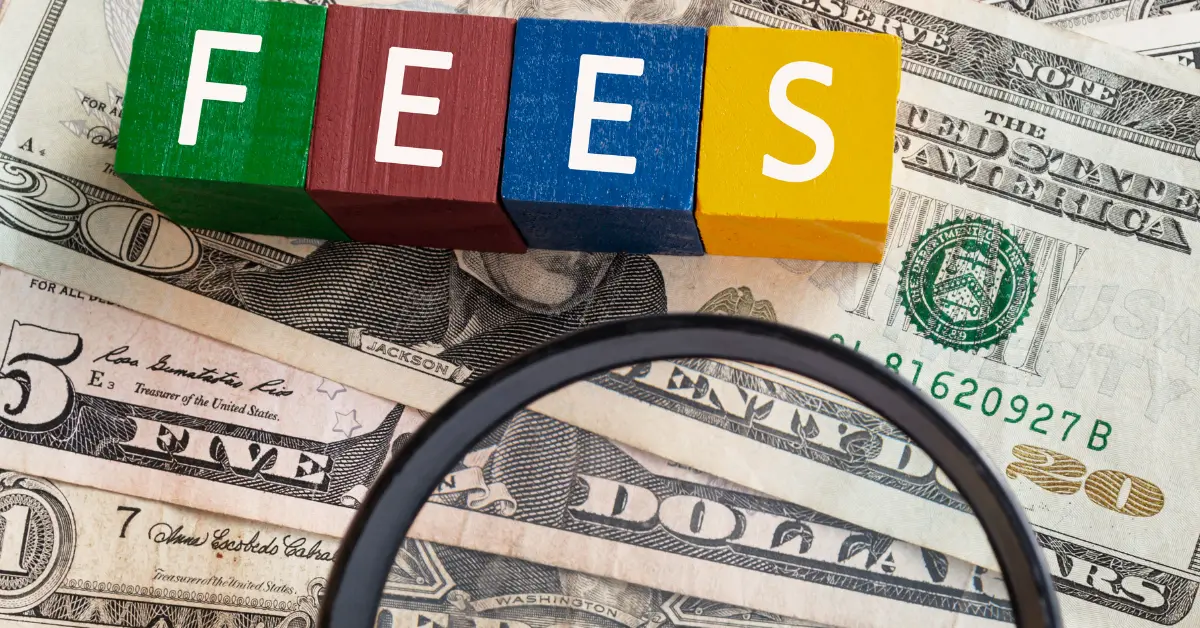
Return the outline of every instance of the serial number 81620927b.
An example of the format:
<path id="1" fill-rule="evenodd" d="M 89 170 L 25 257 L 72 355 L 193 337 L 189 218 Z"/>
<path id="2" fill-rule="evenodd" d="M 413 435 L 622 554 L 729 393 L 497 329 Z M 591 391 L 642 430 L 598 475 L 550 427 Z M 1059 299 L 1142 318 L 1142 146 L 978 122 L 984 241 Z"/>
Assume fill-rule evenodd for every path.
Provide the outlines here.
<path id="1" fill-rule="evenodd" d="M 1086 431 L 1088 423 L 1080 413 L 1067 409 L 1058 414 L 1052 403 L 1033 401 L 1024 394 L 1008 395 L 1003 388 L 994 385 L 982 391 L 978 381 L 970 377 L 957 377 L 953 371 L 944 370 L 930 376 L 923 370 L 924 362 L 914 359 L 905 362 L 899 353 L 889 353 L 884 360 L 885 367 L 908 380 L 911 371 L 911 384 L 924 389 L 937 400 L 947 400 L 954 407 L 970 411 L 977 411 L 989 420 L 999 415 L 1004 424 L 1020 425 L 1028 418 L 1027 431 L 1053 438 L 1057 436 L 1060 442 L 1066 442 L 1072 433 L 1086 434 L 1086 446 L 1092 451 L 1102 451 L 1107 447 L 1112 430 L 1111 424 L 1098 418 L 1092 420 L 1090 432 Z M 841 334 L 833 334 L 830 339 L 846 346 L 846 341 Z M 852 347 L 857 351 L 861 343 L 857 342 Z M 1075 430 L 1079 423 L 1083 423 L 1083 429 Z"/>

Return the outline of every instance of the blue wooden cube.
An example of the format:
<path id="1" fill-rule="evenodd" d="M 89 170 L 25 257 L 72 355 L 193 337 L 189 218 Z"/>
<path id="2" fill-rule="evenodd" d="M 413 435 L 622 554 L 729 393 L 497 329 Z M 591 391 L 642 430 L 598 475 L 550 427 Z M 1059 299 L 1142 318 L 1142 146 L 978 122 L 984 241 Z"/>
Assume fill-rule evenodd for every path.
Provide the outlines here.
<path id="1" fill-rule="evenodd" d="M 706 37 L 704 28 L 638 24 L 520 18 L 517 23 L 501 187 L 502 203 L 530 248 L 700 255 L 704 252 L 694 217 L 695 182 Z"/>

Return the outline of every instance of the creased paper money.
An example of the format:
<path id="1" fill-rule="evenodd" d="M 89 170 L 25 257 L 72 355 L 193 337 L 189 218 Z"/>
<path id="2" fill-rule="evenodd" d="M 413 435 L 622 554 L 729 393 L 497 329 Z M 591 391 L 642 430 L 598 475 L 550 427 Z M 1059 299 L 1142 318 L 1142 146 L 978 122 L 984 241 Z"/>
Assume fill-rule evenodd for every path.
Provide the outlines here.
<path id="1" fill-rule="evenodd" d="M 457 389 L 456 384 L 350 345 L 353 329 L 408 349 L 481 373 L 545 339 L 596 321 L 667 310 L 758 314 L 834 336 L 913 379 L 963 422 L 1005 472 L 1061 565 L 1091 565 L 1059 580 L 1064 592 L 1090 613 L 1103 611 L 1126 621 L 1175 623 L 1189 614 L 1196 590 L 1196 505 L 1185 469 L 1197 437 L 1186 427 L 1200 365 L 1193 330 L 1199 323 L 1191 291 L 1197 198 L 1197 75 L 980 5 L 945 2 L 860 2 L 737 4 L 733 11 L 744 24 L 893 31 L 906 40 L 888 257 L 881 266 L 538 252 L 506 256 L 299 242 L 198 232 L 178 228 L 137 202 L 108 171 L 112 148 L 103 128 L 81 137 L 61 122 L 79 120 L 104 128 L 123 81 L 121 30 L 107 25 L 96 5 L 31 2 L 6 11 L 0 30 L 10 92 L 0 125 L 4 186 L 0 254 L 10 264 L 355 387 L 424 408 L 434 408 Z M 985 551 L 957 533 L 891 514 L 927 511 L 929 520 L 954 519 L 955 497 L 933 471 L 913 478 L 889 460 L 855 458 L 837 447 L 792 448 L 807 432 L 781 433 L 723 409 L 754 391 L 769 401 L 764 379 L 735 377 L 718 410 L 691 411 L 696 400 L 674 388 L 667 380 L 596 383 L 615 397 L 595 397 L 591 408 L 642 403 L 665 415 L 673 438 L 653 440 L 654 428 L 607 435 L 837 516 L 845 517 L 926 546 L 989 561 Z M 1079 474 L 1050 492 L 1029 476 L 1049 464 Z M 748 475 L 746 457 L 782 461 L 772 474 Z M 658 388 L 646 403 L 613 388 Z M 845 429 L 894 438 L 852 423 Z M 869 508 L 845 497 L 870 494 Z M 799 493 L 807 486 L 824 487 L 815 497 Z M 711 383 L 720 367 L 700 371 Z M 583 415 L 552 413 L 575 422 Z M 817 478 L 803 485 L 783 479 Z"/>
<path id="2" fill-rule="evenodd" d="M 328 573 L 338 546 L 338 540 L 7 471 L 0 471 L 0 579 L 0 627 L 56 625 L 166 628 L 170 626 L 296 628 L 313 627 L 325 595 Z M 398 553 L 380 602 L 380 612 L 396 626 L 449 626 L 460 621 L 481 628 L 538 626 L 546 623 L 632 628 L 689 626 L 730 627 L 749 621 L 760 627 L 821 628 L 818 624 L 491 554 L 408 539 Z"/>
<path id="3" fill-rule="evenodd" d="M 11 467 L 76 483 L 332 536 L 341 536 L 361 499 L 391 454 L 406 443 L 425 415 L 157 321 L 10 268 L 0 268 L 1 326 L 8 326 L 3 363 L 25 374 L 0 380 L 0 402 L 22 409 L 0 426 L 0 457 Z M 887 616 L 946 624 L 1007 618 L 1011 612 L 996 574 L 803 507 L 788 504 L 617 445 L 544 416 L 530 414 L 506 425 L 472 450 L 432 493 L 428 524 L 417 524 L 413 536 L 746 607 L 839 625 L 869 625 Z M 762 527 L 728 535 L 725 551 L 712 549 L 712 525 L 721 523 L 720 510 L 739 507 Z M 634 496 L 627 513 L 652 516 L 642 521 L 596 520 L 598 512 L 619 512 L 612 489 Z M 679 509 L 684 502 L 710 509 L 709 528 L 695 531 Z M 767 552 L 768 559 L 746 564 L 745 553 Z M 777 599 L 760 597 L 762 590 L 789 591 Z M 642 532 L 634 537 L 621 531 L 630 524 Z M 640 482 L 619 488 L 611 481 Z"/>
<path id="4" fill-rule="evenodd" d="M 667 587 L 699 597 L 840 626 L 918 625 L 925 626 L 995 626 L 1012 622 L 1011 605 L 1000 574 L 945 555 L 881 535 L 852 524 L 673 465 L 655 456 L 621 447 L 603 438 L 533 412 L 523 412 L 501 426 L 481 446 L 491 448 L 484 478 L 494 486 L 503 486 L 511 503 L 480 508 L 465 495 L 432 497 L 409 533 L 416 538 L 510 556 L 654 587 Z"/>
<path id="5" fill-rule="evenodd" d="M 517 628 L 540 626 L 586 626 L 600 628 L 732 628 L 736 626 L 816 628 L 820 625 L 746 608 L 718 603 L 496 555 L 408 539 L 397 557 L 396 568 L 390 573 L 379 612 L 395 626 L 427 626 L 443 628 L 453 625 L 466 625 L 481 628 L 500 628 L 501 623 Z"/>
<path id="6" fill-rule="evenodd" d="M 0 458 L 6 467 L 100 488 L 339 537 L 349 518 L 345 506 L 357 506 L 395 446 L 398 435 L 410 433 L 425 418 L 416 412 L 328 380 L 140 315 L 70 288 L 0 266 L 0 334 L 6 377 L 0 378 L 1 430 L 8 439 L 0 443 Z M 230 495 L 207 490 L 214 483 L 241 491 L 235 510 L 230 508 Z M 306 506 L 298 511 L 289 496 L 304 496 Z"/>

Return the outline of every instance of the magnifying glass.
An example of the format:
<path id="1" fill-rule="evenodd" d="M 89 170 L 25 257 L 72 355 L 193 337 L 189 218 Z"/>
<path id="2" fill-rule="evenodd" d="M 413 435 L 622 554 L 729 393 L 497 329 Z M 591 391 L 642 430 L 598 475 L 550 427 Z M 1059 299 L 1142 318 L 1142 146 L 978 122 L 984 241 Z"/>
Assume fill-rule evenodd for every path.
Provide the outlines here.
<path id="1" fill-rule="evenodd" d="M 348 530 L 330 578 L 319 625 L 330 628 L 532 628 L 573 625 L 618 628 L 673 626 L 764 628 L 775 626 L 999 626 L 1055 628 L 1062 624 L 1051 578 L 1029 523 L 1005 482 L 963 430 L 917 390 L 884 367 L 830 340 L 776 324 L 724 316 L 666 315 L 599 325 L 548 343 L 481 378 L 454 397 L 417 430 L 384 469 Z M 744 433 L 799 461 L 793 469 L 814 469 L 780 483 L 780 460 L 704 427 L 723 421 L 725 434 L 744 426 Z M 584 418 L 628 424 L 627 437 L 614 441 L 570 424 Z M 682 465 L 653 451 L 691 451 L 699 465 Z M 738 481 L 698 469 L 722 466 Z M 668 409 L 675 423 L 645 419 Z M 968 547 L 963 538 L 985 539 L 990 548 Z"/>

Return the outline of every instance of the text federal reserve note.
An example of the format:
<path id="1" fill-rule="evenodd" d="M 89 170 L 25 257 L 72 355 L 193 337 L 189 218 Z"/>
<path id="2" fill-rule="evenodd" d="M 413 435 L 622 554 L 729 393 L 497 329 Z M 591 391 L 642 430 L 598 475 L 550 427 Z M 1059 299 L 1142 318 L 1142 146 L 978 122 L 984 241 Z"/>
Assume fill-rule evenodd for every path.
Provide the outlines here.
<path id="1" fill-rule="evenodd" d="M 0 470 L 0 628 L 55 625 L 103 628 L 191 626 L 197 628 L 245 626 L 310 628 L 316 624 L 317 612 L 337 544 L 336 540 L 141 499 Z"/>
<path id="2" fill-rule="evenodd" d="M 1200 11 L 1154 18 L 1135 22 L 1119 22 L 1099 24 L 1078 29 L 1079 33 L 1182 66 L 1194 69 L 1200 66 Z"/>

